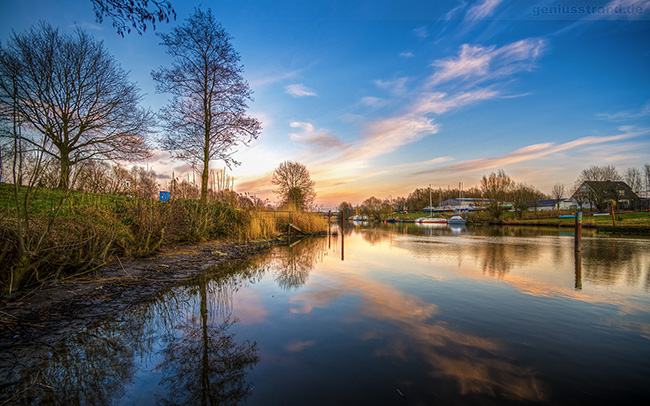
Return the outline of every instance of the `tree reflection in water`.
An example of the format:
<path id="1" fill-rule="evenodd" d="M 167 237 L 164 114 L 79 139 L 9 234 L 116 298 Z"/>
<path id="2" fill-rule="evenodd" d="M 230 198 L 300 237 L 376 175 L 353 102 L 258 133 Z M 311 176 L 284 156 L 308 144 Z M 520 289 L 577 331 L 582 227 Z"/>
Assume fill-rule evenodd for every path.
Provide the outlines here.
<path id="1" fill-rule="evenodd" d="M 306 283 L 310 272 L 317 262 L 322 262 L 327 248 L 324 239 L 318 238 L 305 238 L 293 245 L 285 248 L 280 251 L 280 256 L 276 258 L 275 269 L 275 281 L 282 289 L 287 290 L 298 288 Z"/>
<path id="2" fill-rule="evenodd" d="M 158 396 L 158 404 L 238 404 L 250 394 L 245 379 L 247 369 L 251 369 L 259 360 L 256 343 L 237 342 L 230 330 L 237 321 L 231 317 L 233 293 L 242 287 L 259 280 L 266 271 L 265 265 L 269 260 L 270 255 L 259 255 L 244 261 L 229 262 L 208 270 L 185 285 L 172 288 L 142 303 L 133 306 L 124 311 L 105 316 L 104 320 L 77 333 L 69 334 L 66 339 L 44 352 L 43 361 L 29 368 L 18 369 L 11 374 L 11 380 L 18 382 L 7 386 L 12 393 L 0 395 L 0 403 L 11 398 L 10 404 L 97 405 L 118 404 L 125 400 L 127 388 L 133 382 L 138 360 L 147 364 L 156 358 L 156 348 L 162 346 L 163 361 L 156 367 L 164 375 L 161 384 L 168 391 L 166 396 Z M 11 350 L 21 354 L 23 348 Z"/>
<path id="3" fill-rule="evenodd" d="M 233 334 L 229 333 L 229 329 L 237 322 L 228 316 L 219 324 L 215 319 L 209 316 L 208 303 L 208 284 L 206 276 L 199 279 L 198 290 L 200 305 L 200 315 L 193 314 L 175 327 L 175 334 L 171 334 L 166 337 L 166 347 L 163 351 L 164 361 L 155 368 L 162 371 L 164 376 L 161 382 L 167 389 L 167 398 L 159 398 L 159 404 L 166 405 L 184 404 L 217 405 L 233 405 L 245 400 L 249 393 L 249 385 L 245 384 L 246 369 L 251 369 L 259 360 L 255 343 L 246 342 L 239 344 L 235 343 Z M 223 295 L 222 298 L 231 297 L 232 290 L 229 295 Z"/>
<path id="4" fill-rule="evenodd" d="M 95 328 L 75 334 L 55 347 L 51 348 L 50 358 L 35 367 L 20 372 L 20 387 L 16 389 L 19 395 L 12 400 L 16 404 L 95 405 L 111 404 L 114 398 L 119 398 L 123 391 L 124 384 L 132 380 L 134 372 L 134 352 L 146 350 L 146 344 L 139 339 L 142 333 L 142 327 L 137 323 L 122 322 L 124 323 L 103 323 Z"/>

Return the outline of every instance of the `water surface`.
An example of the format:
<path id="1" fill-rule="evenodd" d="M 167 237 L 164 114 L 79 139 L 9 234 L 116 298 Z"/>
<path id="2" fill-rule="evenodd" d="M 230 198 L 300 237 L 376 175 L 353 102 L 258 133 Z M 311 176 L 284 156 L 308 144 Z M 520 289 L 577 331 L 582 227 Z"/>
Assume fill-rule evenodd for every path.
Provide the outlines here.
<path id="1" fill-rule="evenodd" d="M 26 383 L 37 373 L 47 387 L 31 388 L 30 402 L 69 404 L 139 404 L 355 405 L 582 404 L 650 404 L 650 240 L 642 238 L 615 238 L 585 233 L 582 254 L 574 254 L 572 233 L 555 229 L 527 228 L 457 228 L 411 225 L 347 225 L 344 235 L 302 241 L 241 262 L 225 264 L 140 306 L 77 334 L 52 352 L 52 359 L 38 371 L 23 371 Z"/>

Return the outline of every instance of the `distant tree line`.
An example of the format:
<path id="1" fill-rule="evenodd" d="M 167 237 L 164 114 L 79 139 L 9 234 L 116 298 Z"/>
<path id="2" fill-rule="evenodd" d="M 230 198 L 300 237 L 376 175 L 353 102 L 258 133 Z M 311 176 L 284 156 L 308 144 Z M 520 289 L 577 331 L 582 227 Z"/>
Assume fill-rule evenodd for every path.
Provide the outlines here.
<path id="1" fill-rule="evenodd" d="M 554 199 L 556 210 L 560 208 L 561 201 L 566 198 L 573 197 L 580 208 L 588 203 L 591 208 L 597 210 L 604 210 L 610 201 L 618 201 L 620 193 L 608 182 L 625 182 L 639 196 L 650 197 L 650 164 L 646 164 L 641 168 L 628 168 L 622 177 L 614 166 L 592 166 L 582 171 L 569 191 L 561 181 L 554 185 L 549 196 L 532 185 L 516 182 L 502 170 L 483 176 L 478 187 L 471 187 L 467 189 L 417 188 L 406 197 L 387 198 L 381 199 L 373 196 L 356 205 L 346 201 L 340 203 L 337 208 L 346 218 L 356 214 L 379 218 L 387 217 L 391 212 L 407 211 L 420 212 L 431 203 L 434 207 L 439 206 L 446 200 L 461 197 L 482 199 L 474 203 L 481 209 L 486 211 L 494 218 L 499 218 L 507 211 L 514 211 L 520 219 L 528 209 L 536 209 L 538 200 Z M 593 186 L 583 193 L 580 188 L 584 182 L 596 181 Z"/>

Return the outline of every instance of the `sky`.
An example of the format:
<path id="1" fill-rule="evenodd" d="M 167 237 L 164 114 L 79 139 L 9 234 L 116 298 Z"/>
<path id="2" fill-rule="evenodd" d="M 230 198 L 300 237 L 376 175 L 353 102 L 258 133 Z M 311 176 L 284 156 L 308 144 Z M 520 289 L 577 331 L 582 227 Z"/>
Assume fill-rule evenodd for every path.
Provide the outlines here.
<path id="1" fill-rule="evenodd" d="M 501 169 L 517 182 L 529 183 L 547 194 L 557 182 L 570 189 L 581 171 L 592 165 L 614 165 L 621 172 L 650 162 L 650 0 L 510 0 L 333 0 L 285 1 L 247 0 L 170 1 L 178 16 L 174 22 L 157 24 L 156 31 L 119 36 L 108 20 L 97 23 L 90 0 L 0 0 L 0 42 L 43 21 L 69 33 L 79 26 L 100 40 L 145 94 L 141 105 L 156 112 L 169 101 L 169 95 L 157 93 L 150 71 L 172 63 L 156 34 L 183 24 L 196 7 L 209 8 L 228 33 L 244 67 L 244 76 L 254 93 L 248 113 L 262 122 L 263 130 L 256 141 L 238 148 L 235 157 L 242 164 L 227 171 L 235 180 L 235 189 L 277 203 L 270 175 L 283 160 L 304 163 L 316 185 L 316 204 L 327 210 L 345 201 L 357 204 L 372 196 L 382 199 L 404 197 L 417 188 L 478 187 L 483 176 Z M 163 189 L 172 175 L 186 178 L 191 171 L 185 162 L 171 160 L 167 153 L 157 149 L 146 164 L 158 172 Z M 223 162 L 214 161 L 213 168 L 224 168 Z"/>

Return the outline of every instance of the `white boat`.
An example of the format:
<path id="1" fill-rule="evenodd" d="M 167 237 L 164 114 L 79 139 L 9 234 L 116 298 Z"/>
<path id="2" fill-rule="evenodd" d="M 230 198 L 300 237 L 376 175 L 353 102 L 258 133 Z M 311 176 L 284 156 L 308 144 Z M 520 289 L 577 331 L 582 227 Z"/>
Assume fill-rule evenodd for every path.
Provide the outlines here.
<path id="1" fill-rule="evenodd" d="M 466 219 L 464 219 L 460 216 L 452 216 L 447 222 L 448 224 L 453 225 L 462 225 L 466 224 Z"/>
<path id="2" fill-rule="evenodd" d="M 432 217 L 424 217 L 417 220 L 420 220 L 419 223 L 426 224 L 446 224 L 447 222 L 448 221 L 444 218 Z"/>
<path id="3" fill-rule="evenodd" d="M 433 211 L 430 209 L 433 207 L 432 204 L 431 185 L 429 185 L 430 199 L 430 203 L 429 208 L 430 216 L 428 217 L 423 217 L 416 219 L 416 223 L 429 224 L 446 224 L 447 220 L 444 218 L 433 217 Z"/>
<path id="4" fill-rule="evenodd" d="M 353 217 L 353 221 L 361 221 L 363 220 L 362 216 L 356 215 Z"/>

